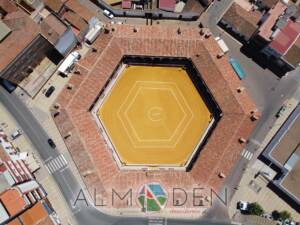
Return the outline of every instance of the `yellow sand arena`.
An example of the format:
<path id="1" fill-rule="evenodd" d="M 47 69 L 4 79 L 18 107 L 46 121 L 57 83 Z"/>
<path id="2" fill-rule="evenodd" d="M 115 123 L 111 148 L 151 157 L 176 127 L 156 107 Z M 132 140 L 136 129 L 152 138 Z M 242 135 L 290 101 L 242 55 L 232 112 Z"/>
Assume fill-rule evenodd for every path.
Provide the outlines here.
<path id="1" fill-rule="evenodd" d="M 101 101 L 97 114 L 100 122 L 106 133 L 122 166 L 149 166 L 184 167 L 187 163 L 195 151 L 201 140 L 211 124 L 213 119 L 210 112 L 184 69 L 177 67 L 129 66 L 123 69 L 110 88 L 106 95 Z"/>

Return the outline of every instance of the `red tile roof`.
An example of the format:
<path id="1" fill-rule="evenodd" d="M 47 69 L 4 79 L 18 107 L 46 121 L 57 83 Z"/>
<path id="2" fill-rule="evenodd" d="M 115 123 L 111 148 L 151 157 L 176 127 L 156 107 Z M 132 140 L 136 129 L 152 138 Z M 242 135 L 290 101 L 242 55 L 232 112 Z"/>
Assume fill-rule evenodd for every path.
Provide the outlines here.
<path id="1" fill-rule="evenodd" d="M 272 34 L 273 33 L 272 28 L 276 22 L 279 16 L 283 14 L 287 7 L 287 6 L 280 1 L 268 12 L 268 17 L 262 25 L 260 26 L 259 31 L 259 35 L 265 39 L 270 41 L 270 38 Z"/>
<path id="2" fill-rule="evenodd" d="M 131 9 L 132 2 L 129 0 L 123 0 L 122 3 L 122 8 L 125 9 Z"/>
<path id="3" fill-rule="evenodd" d="M 85 6 L 82 4 L 77 0 L 68 0 L 65 4 L 66 6 L 81 17 L 87 21 L 89 21 L 92 17 L 96 16 L 94 12 L 90 10 Z"/>
<path id="4" fill-rule="evenodd" d="M 238 4 L 234 2 L 224 15 L 223 18 L 226 22 L 236 29 L 239 33 L 243 35 L 248 39 L 251 37 L 258 28 L 258 26 L 257 25 L 263 14 L 258 11 L 248 11 L 242 7 Z"/>
<path id="5" fill-rule="evenodd" d="M 19 10 L 8 14 L 7 14 L 3 21 L 12 31 L 9 36 L 8 36 L 1 42 L 0 47 L 0 72 L 7 66 L 9 65 L 11 61 L 15 59 L 18 54 L 22 52 L 24 48 L 28 46 L 40 32 L 39 26 L 26 14 L 20 10 Z"/>
<path id="6" fill-rule="evenodd" d="M 23 198 L 22 197 L 20 192 L 16 189 L 10 189 L 0 194 L 0 199 L 2 203 L 8 212 L 11 217 L 14 216 L 19 213 L 26 208 L 27 204 Z"/>
<path id="7" fill-rule="evenodd" d="M 50 9 L 57 13 L 61 9 L 63 5 L 63 1 L 61 0 L 43 0 L 44 4 Z"/>
<path id="8" fill-rule="evenodd" d="M 166 11 L 174 11 L 175 9 L 176 4 L 176 0 L 159 0 L 159 8 Z"/>
<path id="9" fill-rule="evenodd" d="M 36 204 L 31 208 L 25 212 L 20 216 L 19 217 L 23 223 L 25 225 L 43 225 L 54 224 L 51 222 L 52 223 L 45 222 L 49 220 L 49 216 L 42 203 L 43 202 L 39 202 Z"/>
<path id="10" fill-rule="evenodd" d="M 12 3 L 11 1 L 7 0 L 0 0 L 0 8 L 1 8 L 7 13 L 9 13 L 14 12 L 18 10 L 17 6 Z"/>
<path id="11" fill-rule="evenodd" d="M 287 23 L 279 32 L 275 37 L 273 41 L 270 43 L 270 47 L 277 51 L 279 54 L 283 55 L 287 54 L 286 53 L 289 49 L 295 42 L 300 34 L 300 22 L 294 22 L 290 20 Z"/>
<path id="12" fill-rule="evenodd" d="M 18 218 L 17 218 L 13 220 L 6 225 L 22 225 Z"/>

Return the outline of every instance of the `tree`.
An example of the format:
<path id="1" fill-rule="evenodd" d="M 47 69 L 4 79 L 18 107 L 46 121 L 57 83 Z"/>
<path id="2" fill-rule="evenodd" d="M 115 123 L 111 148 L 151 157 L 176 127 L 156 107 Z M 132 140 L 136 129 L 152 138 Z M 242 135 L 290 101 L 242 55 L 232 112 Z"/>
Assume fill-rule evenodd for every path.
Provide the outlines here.
<path id="1" fill-rule="evenodd" d="M 280 217 L 280 215 L 278 211 L 276 210 L 275 209 L 272 213 L 272 216 L 274 220 L 278 220 Z"/>
<path id="2" fill-rule="evenodd" d="M 264 212 L 264 210 L 261 205 L 256 202 L 252 203 L 250 203 L 248 207 L 249 214 L 254 215 L 261 216 Z"/>
<path id="3" fill-rule="evenodd" d="M 285 210 L 280 212 L 279 213 L 279 218 L 284 221 L 284 220 L 288 220 L 286 219 L 291 220 L 292 218 L 290 212 L 289 212 Z"/>

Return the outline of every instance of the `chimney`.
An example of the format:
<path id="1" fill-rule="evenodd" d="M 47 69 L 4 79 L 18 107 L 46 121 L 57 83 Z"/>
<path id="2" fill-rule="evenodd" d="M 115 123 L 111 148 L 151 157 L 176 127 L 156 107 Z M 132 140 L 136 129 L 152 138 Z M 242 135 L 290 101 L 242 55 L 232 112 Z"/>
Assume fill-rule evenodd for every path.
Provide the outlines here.
<path id="1" fill-rule="evenodd" d="M 242 145 L 242 143 L 246 143 L 246 139 L 242 138 L 241 136 L 239 139 L 240 144 L 241 143 Z"/>

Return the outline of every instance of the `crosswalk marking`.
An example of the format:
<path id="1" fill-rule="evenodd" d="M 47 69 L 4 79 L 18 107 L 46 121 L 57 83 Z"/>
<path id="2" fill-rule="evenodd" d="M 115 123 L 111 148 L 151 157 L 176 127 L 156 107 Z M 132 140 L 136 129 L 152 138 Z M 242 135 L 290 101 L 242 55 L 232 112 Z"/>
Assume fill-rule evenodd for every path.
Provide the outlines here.
<path id="1" fill-rule="evenodd" d="M 61 169 L 66 168 L 68 163 L 67 164 L 67 160 L 66 160 L 63 155 L 60 155 L 55 158 L 47 162 L 45 166 L 46 166 L 47 170 L 50 174 L 52 174 Z"/>
<path id="2" fill-rule="evenodd" d="M 253 153 L 245 149 L 243 149 L 242 153 L 241 151 L 241 156 L 242 156 L 247 159 L 250 160 L 252 159 L 253 155 Z"/>

